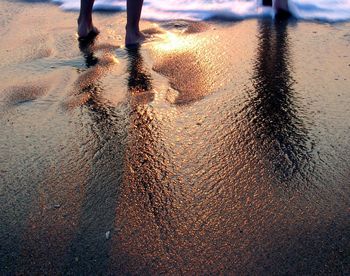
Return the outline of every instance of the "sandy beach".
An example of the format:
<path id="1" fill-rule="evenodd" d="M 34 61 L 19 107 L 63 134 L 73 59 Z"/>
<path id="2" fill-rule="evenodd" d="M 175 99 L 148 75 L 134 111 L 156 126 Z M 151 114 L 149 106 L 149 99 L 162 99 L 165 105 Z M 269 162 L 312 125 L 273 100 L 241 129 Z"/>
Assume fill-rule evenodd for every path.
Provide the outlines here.
<path id="1" fill-rule="evenodd" d="M 1 63 L 0 102 L 0 275 L 140 275 L 159 274 L 300 275 L 321 274 L 344 275 L 350 273 L 350 140 L 350 23 L 323 23 L 292 20 L 277 21 L 267 18 L 232 21 L 200 21 L 175 20 L 158 22 L 142 21 L 142 29 L 153 35 L 153 39 L 137 48 L 124 48 L 125 12 L 96 13 L 94 19 L 101 32 L 93 43 L 79 43 L 76 36 L 76 12 L 63 12 L 57 6 L 41 1 L 4 1 L 0 2 Z"/>

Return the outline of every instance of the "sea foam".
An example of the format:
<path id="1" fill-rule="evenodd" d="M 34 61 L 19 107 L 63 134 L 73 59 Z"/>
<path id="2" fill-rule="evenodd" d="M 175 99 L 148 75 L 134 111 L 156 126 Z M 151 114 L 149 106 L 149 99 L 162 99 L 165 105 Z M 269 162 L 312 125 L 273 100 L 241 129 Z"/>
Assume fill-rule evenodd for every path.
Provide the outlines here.
<path id="1" fill-rule="evenodd" d="M 220 19 L 237 20 L 247 18 L 266 16 L 273 16 L 274 14 L 271 8 L 262 7 L 261 0 L 145 0 L 142 14 L 142 18 L 152 20 L 168 20 L 177 19 L 200 20 L 206 20 L 216 18 Z M 314 20 L 330 22 L 346 21 L 350 20 L 350 0 L 289 0 L 290 9 L 296 18 L 306 20 Z M 126 7 L 126 0 L 95 0 L 94 10 L 113 11 L 124 11 Z M 53 0 L 53 2 L 58 3 L 63 10 L 80 10 L 80 0 Z"/>

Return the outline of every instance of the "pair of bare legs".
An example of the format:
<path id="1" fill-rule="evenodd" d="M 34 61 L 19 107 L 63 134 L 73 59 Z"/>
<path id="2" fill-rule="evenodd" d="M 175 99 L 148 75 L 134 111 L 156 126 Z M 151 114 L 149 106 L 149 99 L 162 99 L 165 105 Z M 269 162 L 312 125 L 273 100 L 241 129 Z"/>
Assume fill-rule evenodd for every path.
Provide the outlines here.
<path id="1" fill-rule="evenodd" d="M 145 35 L 140 31 L 139 26 L 140 18 L 143 4 L 143 0 L 127 0 L 127 20 L 126 29 L 125 44 L 130 45 L 142 43 L 145 39 Z M 78 34 L 79 38 L 87 38 L 95 36 L 99 33 L 98 29 L 93 25 L 92 12 L 94 0 L 81 0 L 80 14 L 78 20 Z"/>
<path id="2" fill-rule="evenodd" d="M 142 43 L 145 39 L 145 35 L 140 31 L 139 26 L 140 18 L 143 4 L 143 0 L 127 0 L 127 20 L 126 29 L 125 44 L 129 45 Z M 94 0 L 81 0 L 81 5 L 80 12 L 78 20 L 78 32 L 79 38 L 87 38 L 92 36 L 96 36 L 99 32 L 97 28 L 93 25 L 92 16 L 92 12 Z M 288 0 L 263 0 L 263 5 L 269 5 L 273 6 L 276 11 L 283 11 L 288 12 Z"/>

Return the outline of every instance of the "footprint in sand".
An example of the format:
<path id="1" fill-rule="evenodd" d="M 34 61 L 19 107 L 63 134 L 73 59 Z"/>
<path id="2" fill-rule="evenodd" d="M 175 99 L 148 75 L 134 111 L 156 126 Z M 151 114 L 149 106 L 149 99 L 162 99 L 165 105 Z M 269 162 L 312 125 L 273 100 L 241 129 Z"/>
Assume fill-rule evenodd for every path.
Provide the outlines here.
<path id="1" fill-rule="evenodd" d="M 164 76 L 168 79 L 171 88 L 167 97 L 170 102 L 176 104 L 187 104 L 202 99 L 213 91 L 215 81 L 212 76 L 213 66 L 209 57 L 210 53 L 203 50 L 208 48 L 203 46 L 210 43 L 196 34 L 203 32 L 209 29 L 208 24 L 200 22 L 178 21 L 164 23 L 162 27 L 169 30 L 163 36 L 163 40 L 158 43 L 154 44 L 152 48 L 155 62 L 152 69 L 156 72 Z"/>
<path id="2" fill-rule="evenodd" d="M 42 36 L 35 36 L 30 38 L 26 39 L 22 42 L 23 47 L 20 47 L 20 56 L 23 55 L 23 61 L 31 61 L 39 59 L 47 58 L 53 56 L 55 52 L 52 43 L 53 45 L 52 39 L 49 35 L 48 37 Z"/>
<path id="3" fill-rule="evenodd" d="M 203 32 L 209 29 L 210 25 L 204 22 L 196 22 L 185 20 L 175 20 L 177 21 L 172 21 L 165 23 L 162 24 L 161 27 L 167 30 L 178 31 L 185 34 L 191 34 Z"/>
<path id="4" fill-rule="evenodd" d="M 121 46 L 104 43 L 100 44 L 90 43 L 86 43 L 82 42 L 84 43 L 80 43 L 80 49 L 85 59 L 85 66 L 88 68 L 82 72 L 74 83 L 73 88 L 67 100 L 63 104 L 64 109 L 72 109 L 83 105 L 92 98 L 99 97 L 100 85 L 99 81 L 111 70 L 113 66 L 119 63 L 113 52 Z"/>
<path id="5" fill-rule="evenodd" d="M 19 105 L 25 103 L 33 101 L 47 94 L 48 89 L 47 87 L 28 84 L 26 85 L 18 86 L 13 86 L 8 88 L 3 91 L 2 96 L 3 101 L 6 105 L 11 106 Z"/>

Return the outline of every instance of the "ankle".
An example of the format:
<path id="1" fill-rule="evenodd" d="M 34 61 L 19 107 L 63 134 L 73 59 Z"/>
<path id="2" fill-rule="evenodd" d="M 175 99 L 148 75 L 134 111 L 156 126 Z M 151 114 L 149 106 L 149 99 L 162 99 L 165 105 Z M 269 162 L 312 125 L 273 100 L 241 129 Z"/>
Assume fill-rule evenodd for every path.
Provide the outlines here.
<path id="1" fill-rule="evenodd" d="M 136 34 L 140 33 L 139 26 L 131 25 L 126 25 L 126 27 L 125 28 L 127 33 Z"/>

